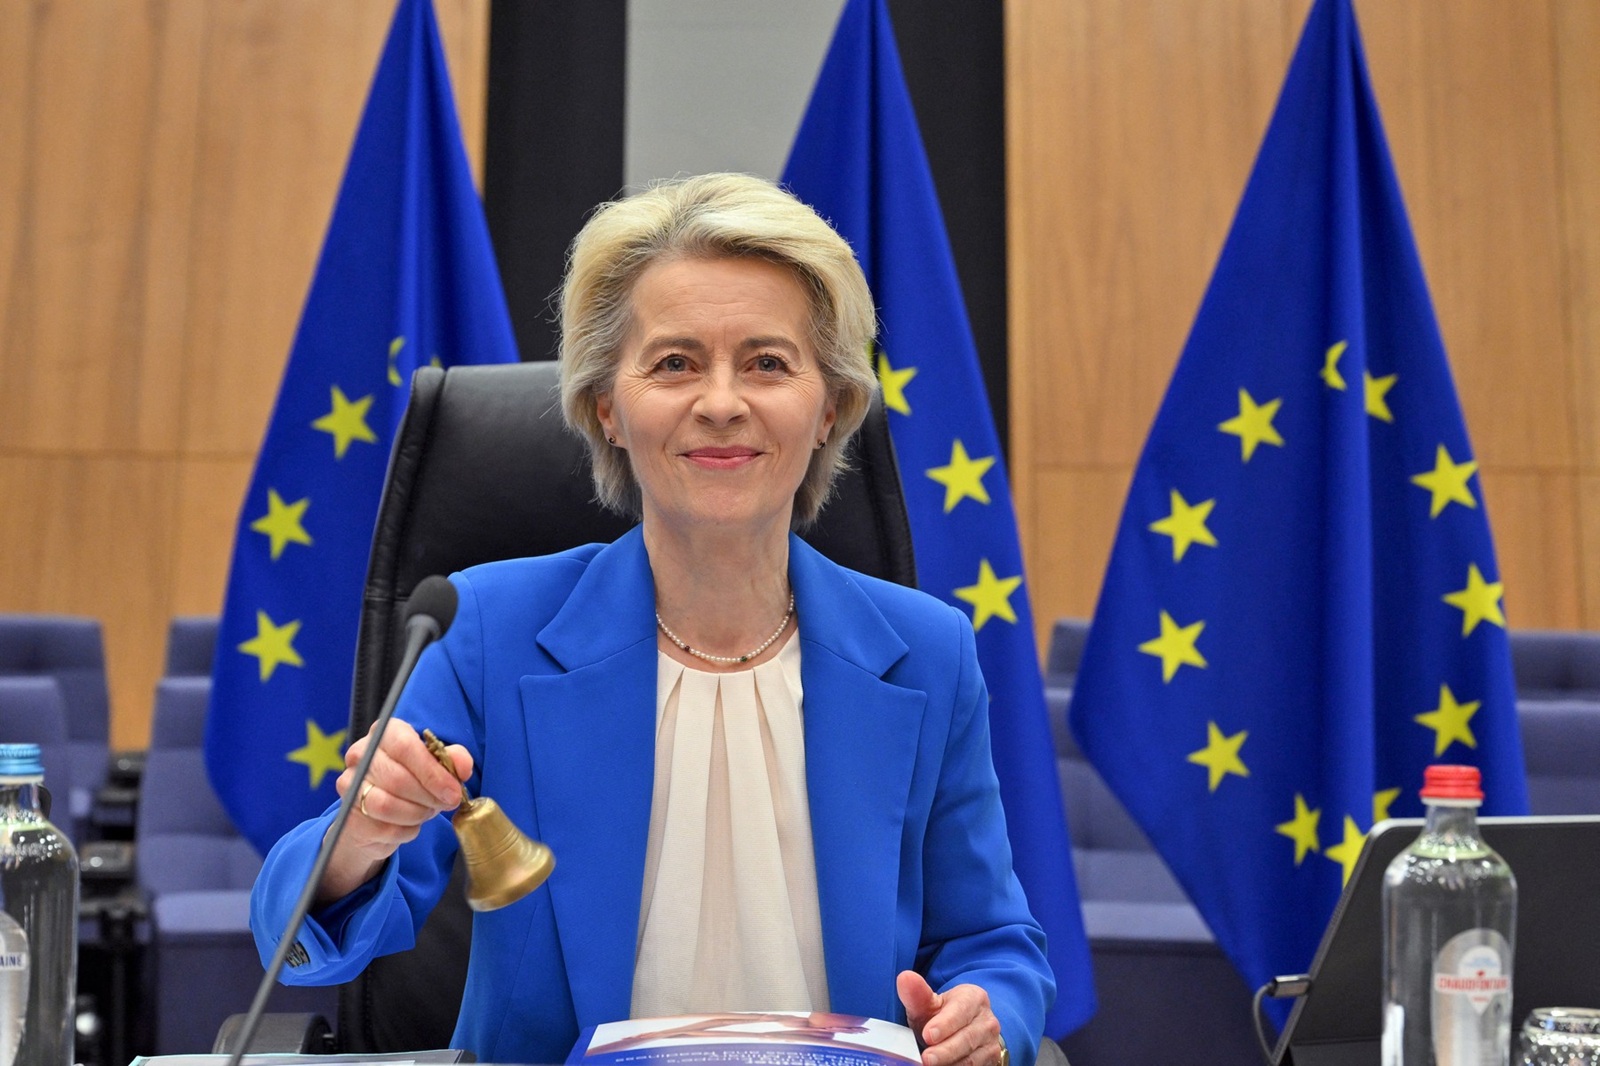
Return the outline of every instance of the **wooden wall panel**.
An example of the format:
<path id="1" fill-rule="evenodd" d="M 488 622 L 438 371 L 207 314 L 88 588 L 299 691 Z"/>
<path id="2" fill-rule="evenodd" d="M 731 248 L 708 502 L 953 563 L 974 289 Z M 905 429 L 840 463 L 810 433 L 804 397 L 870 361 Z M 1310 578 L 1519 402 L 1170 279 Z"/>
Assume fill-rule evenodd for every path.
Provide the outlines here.
<path id="1" fill-rule="evenodd" d="M 1562 191 L 1561 203 L 1565 277 L 1563 300 L 1568 344 L 1575 362 L 1573 395 L 1578 435 L 1577 450 L 1581 467 L 1590 474 L 1600 472 L 1600 76 L 1600 4 L 1586 0 L 1563 0 L 1555 4 L 1555 42 Z M 1586 603 L 1586 626 L 1600 629 L 1600 596 L 1590 594 Z M 1600 561 L 1600 538 L 1598 534 L 1584 558 Z M 1591 593 L 1598 591 L 1599 574 L 1588 586 Z"/>
<path id="2" fill-rule="evenodd" d="M 1593 560 L 1600 560 L 1600 474 L 1587 472 L 1578 476 L 1579 558 L 1590 564 L 1581 568 L 1576 584 L 1584 607 L 1582 628 L 1600 629 L 1600 565 L 1593 565 Z"/>
<path id="3" fill-rule="evenodd" d="M 1257 0 L 1104 0 L 1093 3 L 1017 3 L 1009 10 L 1007 43 L 1010 69 L 1008 164 L 1012 237 L 1028 260 L 1011 271 L 1014 424 L 1027 434 L 1033 462 L 1049 466 L 1077 462 L 1129 464 L 1135 459 L 1218 252 L 1277 92 L 1285 60 L 1285 20 Z"/>
<path id="4" fill-rule="evenodd" d="M 1054 616 L 1091 614 L 1129 477 L 1218 255 L 1280 86 L 1302 14 L 1292 5 L 1245 0 L 1105 0 L 1074 4 L 1015 0 L 1007 7 L 1009 240 L 1010 244 L 1012 467 L 1040 641 Z M 1060 499 L 1056 492 L 1084 484 L 1096 487 L 1081 498 Z"/>
<path id="5" fill-rule="evenodd" d="M 1310 4 L 1307 0 L 1149 0 L 1007 0 L 1013 477 L 1041 640 L 1053 617 L 1091 613 L 1104 564 L 1132 468 L 1218 254 Z M 1482 472 L 1516 625 L 1600 627 L 1600 506 L 1593 489 L 1600 453 L 1600 86 L 1600 0 L 1416 0 L 1406 4 L 1356 0 L 1371 72 Z"/>
<path id="6" fill-rule="evenodd" d="M 1131 469 L 1108 466 L 1041 470 L 1036 480 L 1036 491 L 1039 538 L 1048 548 L 1048 556 L 1053 564 L 1029 569 L 1029 588 L 1036 617 L 1040 616 L 1040 602 L 1086 605 L 1079 611 L 1056 611 L 1047 616 L 1050 621 L 1065 616 L 1088 618 L 1092 611 L 1125 502 Z"/>
<path id="7" fill-rule="evenodd" d="M 115 687 L 111 698 L 141 707 L 146 734 L 150 699 L 160 669 L 173 573 L 171 558 L 179 461 L 171 457 L 0 454 L 0 497 L 13 504 L 0 509 L 0 544 L 4 545 L 5 610 L 60 613 L 98 618 L 104 627 L 107 662 Z M 143 735 L 113 741 L 143 745 Z M 112 729 L 126 728 L 117 716 Z"/>
<path id="8" fill-rule="evenodd" d="M 1535 0 L 1509 5 L 1497 0 L 1453 0 L 1449 3 L 1358 4 L 1375 87 L 1477 455 L 1484 465 L 1544 469 L 1571 468 L 1574 438 L 1563 320 L 1556 76 L 1549 2 Z"/>
<path id="9" fill-rule="evenodd" d="M 52 450 L 172 449 L 177 408 L 175 363 L 142 348 L 150 308 L 145 305 L 148 258 L 159 214 L 150 209 L 173 177 L 182 196 L 184 174 L 173 174 L 158 112 L 193 102 L 171 71 L 193 69 L 196 28 L 204 10 L 198 5 L 179 6 L 169 17 L 155 17 L 152 8 L 113 2 L 38 4 L 14 10 L 1 33 L 23 40 L 25 81 L 5 100 L 23 150 L 12 155 L 3 184 L 10 272 L 4 292 L 4 322 L 0 334 L 0 375 L 25 403 L 0 424 L 0 447 Z"/>
<path id="10" fill-rule="evenodd" d="M 112 675 L 113 741 L 130 747 L 144 744 L 168 617 L 219 610 L 238 508 L 276 391 L 356 125 L 395 5 L 394 0 L 246 0 L 226 5 L 180 0 L 35 0 L 0 23 L 0 178 L 0 484 L 0 610 L 90 614 L 104 621 Z M 473 169 L 481 171 L 489 0 L 435 0 Z"/>
<path id="11" fill-rule="evenodd" d="M 187 389 L 183 436 L 186 449 L 208 455 L 254 454 L 268 418 L 393 6 L 389 2 L 213 5 L 203 74 L 208 100 L 229 102 L 202 110 L 196 132 L 198 181 L 190 285 L 195 307 L 185 345 Z M 476 105 L 462 121 L 471 143 L 481 140 L 484 66 L 488 38 L 482 16 L 471 24 L 478 51 L 466 75 L 453 78 Z M 453 11 L 464 28 L 471 4 L 439 4 L 443 32 L 452 26 L 443 16 Z"/>
<path id="12" fill-rule="evenodd" d="M 1572 471 L 1512 471 L 1501 469 L 1483 483 L 1483 494 L 1496 534 L 1496 553 L 1505 590 L 1505 607 L 1509 624 L 1519 627 L 1578 629 L 1583 626 L 1581 585 L 1577 579 L 1581 545 L 1579 479 Z"/>
<path id="13" fill-rule="evenodd" d="M 241 505 L 254 469 L 254 456 L 215 459 L 193 456 L 182 465 L 177 490 L 177 522 L 174 534 L 174 567 L 170 611 L 174 615 L 217 614 L 232 558 L 233 531 L 238 523 Z"/>

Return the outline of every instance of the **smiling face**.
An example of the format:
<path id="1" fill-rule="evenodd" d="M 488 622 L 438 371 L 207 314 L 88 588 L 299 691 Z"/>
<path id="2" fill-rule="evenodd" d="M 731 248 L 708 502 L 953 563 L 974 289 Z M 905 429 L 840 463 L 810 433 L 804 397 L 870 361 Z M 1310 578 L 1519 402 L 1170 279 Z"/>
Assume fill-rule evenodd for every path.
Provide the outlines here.
<path id="1" fill-rule="evenodd" d="M 834 423 L 835 410 L 811 341 L 810 308 L 804 288 L 788 269 L 763 259 L 675 259 L 654 264 L 641 273 L 632 290 L 631 327 L 623 343 L 613 386 L 596 400 L 596 412 L 605 431 L 628 453 L 641 493 L 646 523 L 664 523 L 688 534 L 697 526 L 744 530 L 753 535 L 787 535 L 795 496 L 817 445 Z"/>

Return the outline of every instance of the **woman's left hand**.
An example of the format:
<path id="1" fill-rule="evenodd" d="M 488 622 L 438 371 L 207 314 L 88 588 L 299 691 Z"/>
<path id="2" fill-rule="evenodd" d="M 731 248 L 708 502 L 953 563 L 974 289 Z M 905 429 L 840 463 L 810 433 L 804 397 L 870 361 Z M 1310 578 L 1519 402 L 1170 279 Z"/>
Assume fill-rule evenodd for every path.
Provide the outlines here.
<path id="1" fill-rule="evenodd" d="M 897 991 L 906 1011 L 908 1023 L 923 1046 L 922 1066 L 999 1066 L 1002 1049 L 1000 1023 L 990 1008 L 988 993 L 973 983 L 957 985 L 942 993 L 935 993 L 924 978 L 914 971 L 906 970 L 897 976 Z"/>

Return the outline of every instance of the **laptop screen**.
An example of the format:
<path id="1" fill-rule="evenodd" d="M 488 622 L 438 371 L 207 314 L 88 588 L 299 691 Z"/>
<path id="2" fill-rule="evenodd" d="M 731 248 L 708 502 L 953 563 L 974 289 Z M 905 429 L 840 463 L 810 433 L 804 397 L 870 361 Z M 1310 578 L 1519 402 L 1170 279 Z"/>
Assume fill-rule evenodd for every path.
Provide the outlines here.
<path id="1" fill-rule="evenodd" d="M 1506 860 L 1518 881 L 1518 899 L 1513 982 L 1513 1029 L 1537 1006 L 1600 1006 L 1600 815 L 1538 817 L 1486 817 L 1478 820 L 1486 842 Z M 1395 819 L 1375 825 L 1331 917 L 1312 964 L 1310 990 L 1296 1002 L 1274 1056 L 1280 1066 L 1379 1066 L 1382 992 L 1382 882 L 1389 863 L 1417 837 L 1423 823 L 1420 819 Z"/>

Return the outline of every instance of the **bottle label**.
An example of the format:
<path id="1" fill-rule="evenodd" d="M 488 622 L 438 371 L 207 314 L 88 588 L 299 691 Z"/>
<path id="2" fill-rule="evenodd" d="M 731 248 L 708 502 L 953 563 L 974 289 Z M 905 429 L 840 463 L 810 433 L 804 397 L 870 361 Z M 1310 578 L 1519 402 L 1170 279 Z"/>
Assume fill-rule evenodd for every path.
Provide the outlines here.
<path id="1" fill-rule="evenodd" d="M 0 910 L 0 1066 L 13 1066 L 21 1042 L 29 992 L 29 955 L 27 934 L 10 914 Z"/>
<path id="2" fill-rule="evenodd" d="M 1453 936 L 1438 953 L 1433 969 L 1432 994 L 1432 1015 L 1436 1060 L 1441 1063 L 1497 1062 L 1499 1035 L 1511 1009 L 1511 949 L 1505 937 L 1496 930 L 1476 927 Z"/>

